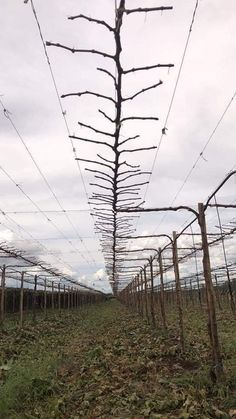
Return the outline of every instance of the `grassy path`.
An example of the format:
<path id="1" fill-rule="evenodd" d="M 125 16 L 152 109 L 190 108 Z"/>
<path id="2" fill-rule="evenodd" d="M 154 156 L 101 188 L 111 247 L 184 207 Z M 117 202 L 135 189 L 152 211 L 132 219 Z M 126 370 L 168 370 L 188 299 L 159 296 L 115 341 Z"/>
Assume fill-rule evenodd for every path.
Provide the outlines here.
<path id="1" fill-rule="evenodd" d="M 200 322 L 193 324 L 194 331 L 188 330 L 188 345 L 185 357 L 181 357 L 173 329 L 170 337 L 157 330 L 153 330 L 140 318 L 115 301 L 110 301 L 103 304 L 64 314 L 60 317 L 51 315 L 47 320 L 40 319 L 34 329 L 29 322 L 20 334 L 16 328 L 9 328 L 0 333 L 0 419 L 35 419 L 122 418 L 150 418 L 154 419 L 177 418 L 187 419 L 192 418 L 236 418 L 236 379 L 232 369 L 233 362 L 230 358 L 228 379 L 220 385 L 213 386 L 206 372 L 206 366 L 208 354 L 207 344 L 204 340 L 199 343 L 202 326 Z M 230 324 L 227 331 L 224 324 L 224 331 L 231 353 L 232 337 L 236 335 Z"/>

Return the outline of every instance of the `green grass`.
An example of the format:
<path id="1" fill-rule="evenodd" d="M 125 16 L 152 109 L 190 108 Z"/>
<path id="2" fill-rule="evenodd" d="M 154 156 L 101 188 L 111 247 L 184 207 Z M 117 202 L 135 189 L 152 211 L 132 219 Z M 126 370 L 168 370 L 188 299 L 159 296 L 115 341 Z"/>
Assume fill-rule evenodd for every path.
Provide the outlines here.
<path id="1" fill-rule="evenodd" d="M 159 328 L 153 329 L 135 313 L 129 311 L 115 300 L 70 312 L 62 313 L 61 317 L 50 314 L 47 319 L 39 318 L 34 328 L 31 321 L 25 323 L 25 328 L 20 334 L 16 327 L 7 327 L 0 335 L 0 356 L 2 368 L 0 372 L 0 419 L 47 419 L 110 418 L 139 419 L 147 417 L 154 419 L 178 418 L 182 419 L 195 418 L 236 418 L 236 349 L 235 322 L 226 311 L 219 319 L 219 330 L 222 343 L 225 369 L 225 379 L 219 384 L 213 384 L 209 375 L 209 347 L 204 316 L 191 308 L 185 312 L 186 354 L 181 356 L 179 345 L 176 314 L 173 310 L 168 316 L 169 331 L 165 333 Z"/>

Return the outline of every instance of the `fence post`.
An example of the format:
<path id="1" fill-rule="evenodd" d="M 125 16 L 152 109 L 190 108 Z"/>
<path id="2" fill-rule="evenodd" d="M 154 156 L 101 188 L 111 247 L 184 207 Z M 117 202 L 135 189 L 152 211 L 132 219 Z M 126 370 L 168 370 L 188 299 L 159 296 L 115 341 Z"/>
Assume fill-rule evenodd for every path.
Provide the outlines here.
<path id="1" fill-rule="evenodd" d="M 66 287 L 64 283 L 63 294 L 63 309 L 67 308 L 66 307 Z"/>
<path id="2" fill-rule="evenodd" d="M 4 323 L 5 311 L 5 281 L 6 271 L 6 267 L 4 264 L 2 268 L 1 285 L 1 304 L 0 317 L 0 321 L 1 327 L 2 327 Z"/>
<path id="3" fill-rule="evenodd" d="M 35 275 L 34 278 L 34 285 L 33 300 L 33 323 L 35 323 L 36 319 L 36 301 L 37 285 L 37 275 Z"/>
<path id="4" fill-rule="evenodd" d="M 181 291 L 181 287 L 179 271 L 178 257 L 177 238 L 177 234 L 174 230 L 173 235 L 172 247 L 173 253 L 173 257 L 174 271 L 175 277 L 176 291 L 177 303 L 179 319 L 180 339 L 180 343 L 182 352 L 184 352 L 185 347 L 184 336 L 183 317 L 182 296 Z"/>
<path id="5" fill-rule="evenodd" d="M 52 281 L 52 285 L 51 298 L 51 307 L 53 311 L 55 307 L 54 302 L 54 281 Z"/>
<path id="6" fill-rule="evenodd" d="M 216 297 L 216 299 L 218 303 L 219 310 L 222 310 L 222 308 L 220 300 L 218 285 L 218 281 L 217 274 L 215 274 L 215 279 L 216 289 L 215 293 Z"/>
<path id="7" fill-rule="evenodd" d="M 143 268 L 144 276 L 144 286 L 145 302 L 145 311 L 146 317 L 149 323 L 149 318 L 148 303 L 147 282 L 146 267 Z"/>
<path id="8" fill-rule="evenodd" d="M 163 266 L 161 249 L 160 247 L 158 250 L 159 274 L 160 272 L 160 304 L 162 320 L 164 329 L 166 329 L 167 328 L 166 323 L 165 303 L 164 296 L 164 285 L 163 270 Z"/>
<path id="9" fill-rule="evenodd" d="M 67 304 L 68 311 L 70 308 L 70 288 L 68 285 L 68 302 L 67 300 L 68 306 Z"/>
<path id="10" fill-rule="evenodd" d="M 44 282 L 44 315 L 46 319 L 47 316 L 47 282 L 45 277 Z"/>
<path id="11" fill-rule="evenodd" d="M 61 294 L 60 281 L 58 284 L 58 308 L 60 314 L 61 312 Z"/>
<path id="12" fill-rule="evenodd" d="M 154 303 L 154 283 L 153 266 L 153 259 L 151 256 L 149 260 L 150 268 L 150 279 L 151 285 L 150 294 L 151 292 L 150 301 L 150 310 L 152 325 L 155 326 L 155 320 Z"/>
<path id="13" fill-rule="evenodd" d="M 140 278 L 138 273 L 137 278 L 137 282 L 138 298 L 138 311 L 140 315 L 141 313 L 141 297 L 140 282 Z"/>
<path id="14" fill-rule="evenodd" d="M 23 302 L 24 304 L 23 298 L 24 300 L 24 276 L 25 272 L 23 271 L 21 274 L 21 278 L 20 295 L 20 320 L 19 325 L 22 330 L 23 326 L 23 312 L 24 306 Z"/>
<path id="15" fill-rule="evenodd" d="M 211 274 L 211 268 L 209 250 L 207 235 L 206 221 L 205 214 L 204 206 L 201 202 L 198 205 L 198 211 L 199 213 L 198 220 L 201 232 L 202 241 L 203 261 L 204 276 L 206 288 L 206 295 L 208 311 L 208 316 L 209 330 L 210 340 L 212 347 L 212 362 L 213 360 L 212 374 L 214 374 L 215 379 L 218 380 L 222 376 L 223 372 L 223 366 L 222 359 L 220 351 L 220 347 L 218 333 L 215 305 L 215 297 Z"/>

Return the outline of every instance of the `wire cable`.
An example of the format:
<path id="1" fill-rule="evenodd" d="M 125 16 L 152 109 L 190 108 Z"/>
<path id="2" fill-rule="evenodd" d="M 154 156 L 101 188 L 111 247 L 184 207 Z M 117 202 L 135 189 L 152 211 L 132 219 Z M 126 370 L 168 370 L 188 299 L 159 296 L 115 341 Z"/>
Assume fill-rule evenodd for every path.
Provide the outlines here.
<path id="1" fill-rule="evenodd" d="M 78 158 L 75 145 L 72 138 L 71 139 L 71 134 L 68 123 L 65 110 L 63 108 L 59 91 L 54 73 L 47 50 L 46 45 L 44 38 L 39 20 L 34 4 L 33 0 L 30 0 L 31 8 L 38 28 L 39 34 L 43 48 L 44 53 L 49 69 L 52 80 L 56 94 L 56 95 L 61 112 L 69 139 L 71 144 L 72 151 L 74 156 L 74 159 L 76 162 L 82 182 L 83 187 L 87 200 L 88 204 L 90 208 L 90 211 L 92 211 L 92 208 L 88 201 L 89 201 L 89 197 L 87 189 Z M 89 253 L 89 251 L 84 243 L 83 242 L 84 248 L 85 246 L 87 252 Z M 95 265 L 97 265 L 95 261 L 92 256 L 92 259 Z M 93 214 L 92 216 L 93 220 L 94 220 Z"/>
<path id="2" fill-rule="evenodd" d="M 62 205 L 52 188 L 37 162 L 23 138 L 10 115 L 10 113 L 5 106 L 2 100 L 0 98 L 0 103 L 3 109 L 4 114 L 5 116 L 9 121 L 17 135 L 27 152 L 30 158 L 35 166 L 37 170 L 47 187 L 60 208 L 62 210 L 66 217 L 68 222 L 73 229 L 76 235 L 81 242 L 83 244 L 84 244 L 82 239 L 79 234 Z M 96 264 L 93 259 L 93 262 L 96 266 Z M 64 236 L 67 241 L 65 234 Z M 89 262 L 85 259 L 88 264 Z M 87 247 L 85 250 L 87 251 Z"/>

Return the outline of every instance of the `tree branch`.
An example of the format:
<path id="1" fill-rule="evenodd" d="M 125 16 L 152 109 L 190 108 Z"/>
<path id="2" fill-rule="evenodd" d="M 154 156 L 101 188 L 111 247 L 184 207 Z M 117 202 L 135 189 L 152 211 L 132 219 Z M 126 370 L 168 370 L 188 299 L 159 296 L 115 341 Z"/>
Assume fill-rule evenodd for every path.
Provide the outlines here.
<path id="1" fill-rule="evenodd" d="M 62 95 L 61 94 L 61 98 L 65 98 L 71 96 L 77 96 L 79 97 L 85 95 L 91 95 L 111 101 L 116 105 L 116 101 L 111 97 L 95 92 L 89 91 L 85 91 L 81 92 L 74 93 L 70 93 Z"/>
<path id="2" fill-rule="evenodd" d="M 91 163 L 92 163 L 104 166 L 110 168 L 114 173 L 114 169 L 109 165 L 99 162 L 91 160 L 79 158 L 74 159 L 77 160 L 86 162 Z"/>
<path id="3" fill-rule="evenodd" d="M 121 99 L 123 100 L 121 101 L 125 101 L 132 100 L 139 95 L 147 91 L 155 88 L 163 84 L 164 83 L 160 80 L 159 82 L 153 85 L 143 89 L 139 91 L 133 95 L 129 97 Z"/>
<path id="4" fill-rule="evenodd" d="M 114 60 L 114 56 L 102 51 L 91 49 L 78 49 L 69 47 L 59 43 L 54 43 L 47 41 L 46 44 L 46 46 L 52 46 L 64 49 L 69 51 L 73 53 L 87 53 L 96 54 L 104 57 L 105 58 L 109 58 Z"/>
<path id="5" fill-rule="evenodd" d="M 132 140 L 139 138 L 140 138 L 140 135 L 135 135 L 137 136 L 130 137 L 125 140 L 124 140 L 121 142 L 120 142 L 118 146 L 120 146 L 129 141 Z"/>
<path id="6" fill-rule="evenodd" d="M 78 14 L 80 15 L 72 16 L 68 17 L 69 20 L 82 19 L 86 20 L 93 23 L 98 23 L 96 24 L 102 25 L 108 29 L 109 31 L 114 32 L 115 29 L 110 26 L 107 22 L 100 20 L 88 17 L 88 16 L 82 14 Z"/>
<path id="7" fill-rule="evenodd" d="M 147 13 L 147 12 L 160 11 L 171 10 L 174 8 L 171 6 L 162 6 L 160 7 L 145 8 L 127 9 L 123 9 L 123 12 L 127 14 L 128 15 L 132 13 L 142 12 Z"/>
<path id="8" fill-rule="evenodd" d="M 107 119 L 112 123 L 115 123 L 115 120 L 114 120 L 108 116 L 105 112 L 99 109 L 98 112 L 100 113 Z"/>
<path id="9" fill-rule="evenodd" d="M 146 151 L 154 149 L 157 149 L 157 146 L 150 146 L 152 147 L 148 147 L 136 149 L 128 150 L 128 149 L 120 151 L 120 155 L 122 153 L 132 152 L 145 151 Z"/>
<path id="10" fill-rule="evenodd" d="M 121 186 L 117 188 L 118 190 L 126 188 L 132 188 L 137 186 L 141 186 L 149 183 L 149 181 L 145 181 L 147 182 L 144 182 L 136 184 L 124 186 Z"/>
<path id="11" fill-rule="evenodd" d="M 102 141 L 98 141 L 85 138 L 76 136 L 74 135 L 69 135 L 69 138 L 77 139 L 82 141 L 87 142 L 103 145 L 110 147 L 112 150 L 113 148 L 113 146 L 112 146 L 108 143 Z"/>
<path id="12" fill-rule="evenodd" d="M 78 120 L 78 124 L 82 127 L 84 127 L 90 129 L 95 132 L 99 134 L 105 135 L 107 136 L 114 137 L 114 134 L 105 132 L 97 129 L 89 125 L 83 123 L 79 121 Z"/>
<path id="13" fill-rule="evenodd" d="M 106 74 L 111 77 L 115 85 L 116 88 L 117 86 L 116 79 L 114 75 L 112 73 L 105 69 L 100 67 L 97 67 L 97 70 L 102 72 Z"/>
<path id="14" fill-rule="evenodd" d="M 126 117 L 122 119 L 121 118 L 121 123 L 126 121 L 133 120 L 148 120 L 159 121 L 159 118 L 157 117 L 141 117 L 136 116 L 132 117 Z"/>
<path id="15" fill-rule="evenodd" d="M 123 74 L 128 74 L 133 72 L 149 70 L 157 68 L 170 67 L 168 68 L 174 67 L 174 64 L 156 64 L 158 65 L 153 65 L 149 66 L 139 67 L 126 70 L 123 70 Z"/>

